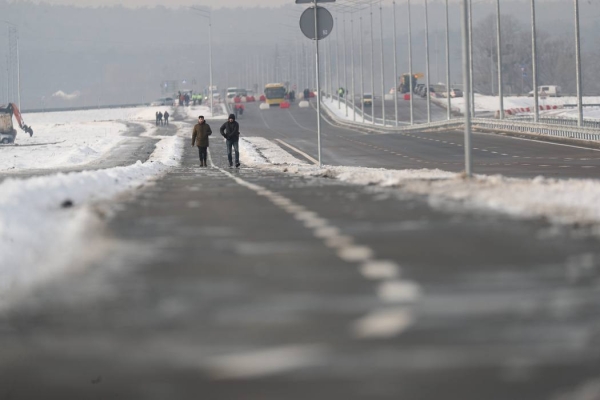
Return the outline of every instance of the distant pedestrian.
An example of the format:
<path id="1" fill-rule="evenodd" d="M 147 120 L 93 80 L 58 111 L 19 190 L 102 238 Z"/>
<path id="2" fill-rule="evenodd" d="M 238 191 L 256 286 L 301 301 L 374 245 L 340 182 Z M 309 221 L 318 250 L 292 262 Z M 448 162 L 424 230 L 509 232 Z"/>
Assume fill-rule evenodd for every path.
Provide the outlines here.
<path id="1" fill-rule="evenodd" d="M 163 121 L 163 115 L 159 110 L 158 115 L 158 119 L 159 125 L 162 125 Z"/>
<path id="2" fill-rule="evenodd" d="M 169 125 L 169 117 L 170 115 L 167 110 L 166 112 L 165 110 L 164 115 L 165 125 Z"/>
<path id="3" fill-rule="evenodd" d="M 220 131 L 221 134 L 226 140 L 228 161 L 231 168 L 233 166 L 232 147 L 235 149 L 235 165 L 238 169 L 240 165 L 239 158 L 239 137 L 240 133 L 239 129 L 239 125 L 234 114 L 230 114 L 227 122 L 226 122 L 221 126 Z"/>
<path id="4" fill-rule="evenodd" d="M 200 167 L 207 167 L 207 152 L 209 145 L 209 137 L 212 133 L 210 126 L 206 122 L 203 116 L 199 116 L 198 121 L 193 130 L 192 146 L 197 146 L 199 150 L 200 163 Z"/>
<path id="5" fill-rule="evenodd" d="M 156 121 L 155 122 L 157 127 L 159 124 L 159 114 L 158 110 L 155 114 Z"/>

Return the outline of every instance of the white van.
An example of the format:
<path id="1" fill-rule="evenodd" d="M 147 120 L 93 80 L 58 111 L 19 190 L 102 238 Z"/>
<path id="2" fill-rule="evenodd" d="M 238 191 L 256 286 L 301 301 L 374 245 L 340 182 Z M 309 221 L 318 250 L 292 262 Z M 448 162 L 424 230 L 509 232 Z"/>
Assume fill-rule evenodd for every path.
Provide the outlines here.
<path id="1" fill-rule="evenodd" d="M 538 95 L 541 96 L 556 97 L 560 97 L 561 95 L 561 87 L 559 86 L 551 85 L 548 85 L 544 86 L 538 86 Z M 534 92 L 533 90 L 528 93 L 529 98 L 534 96 Z"/>

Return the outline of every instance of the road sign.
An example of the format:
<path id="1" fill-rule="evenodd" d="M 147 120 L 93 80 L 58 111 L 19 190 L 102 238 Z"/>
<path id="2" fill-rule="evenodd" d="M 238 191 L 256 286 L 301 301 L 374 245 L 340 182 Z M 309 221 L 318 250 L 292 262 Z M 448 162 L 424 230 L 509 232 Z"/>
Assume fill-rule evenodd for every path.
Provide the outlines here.
<path id="1" fill-rule="evenodd" d="M 327 9 L 317 6 L 317 13 L 318 27 L 319 29 L 317 33 L 319 41 L 325 38 L 332 32 L 334 22 L 333 17 Z M 300 19 L 300 27 L 303 34 L 310 39 L 315 39 L 315 18 L 314 7 L 310 7 L 303 12 Z"/>

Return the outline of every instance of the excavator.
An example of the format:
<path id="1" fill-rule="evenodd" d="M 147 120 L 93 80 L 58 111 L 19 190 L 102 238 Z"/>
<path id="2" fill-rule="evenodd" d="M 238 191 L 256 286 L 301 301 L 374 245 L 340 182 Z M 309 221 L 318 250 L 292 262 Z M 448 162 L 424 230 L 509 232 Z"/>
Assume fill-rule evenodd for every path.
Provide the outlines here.
<path id="1" fill-rule="evenodd" d="M 14 143 L 17 133 L 17 131 L 13 128 L 12 117 L 15 116 L 20 127 L 24 132 L 29 133 L 30 137 L 33 136 L 33 132 L 32 128 L 26 125 L 18 108 L 15 103 L 10 103 L 6 106 L 0 105 L 0 144 L 9 144 Z"/>

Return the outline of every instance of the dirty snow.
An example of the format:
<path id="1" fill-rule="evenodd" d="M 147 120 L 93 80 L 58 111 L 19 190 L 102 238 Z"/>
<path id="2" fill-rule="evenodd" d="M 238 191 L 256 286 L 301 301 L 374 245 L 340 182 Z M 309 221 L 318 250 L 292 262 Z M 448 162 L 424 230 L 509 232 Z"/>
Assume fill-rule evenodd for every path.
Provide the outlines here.
<path id="1" fill-rule="evenodd" d="M 108 199 L 136 188 L 162 175 L 174 166 L 179 165 L 183 149 L 183 137 L 170 136 L 161 138 L 147 163 L 138 162 L 132 165 L 108 169 L 65 174 L 57 174 L 27 179 L 7 179 L 0 184 L 0 308 L 22 289 L 59 276 L 77 265 L 74 257 L 80 253 L 91 254 L 95 249 L 88 249 L 84 252 L 80 251 L 87 238 L 96 232 L 99 220 L 90 206 L 93 202 Z M 149 109 L 135 114 L 129 114 L 131 118 L 153 116 L 155 112 Z M 65 125 L 78 125 L 69 121 L 68 116 L 62 120 Z M 74 207 L 61 207 L 67 201 L 71 202 Z M 74 112 L 73 120 L 81 118 Z"/>
<path id="2" fill-rule="evenodd" d="M 21 170 L 62 168 L 86 164 L 106 156 L 112 149 L 126 138 L 121 135 L 127 131 L 125 121 L 138 123 L 150 131 L 154 130 L 153 125 L 156 111 L 168 111 L 172 114 L 172 108 L 166 107 L 142 107 L 136 108 L 101 109 L 91 110 L 23 114 L 27 124 L 33 127 L 35 133 L 32 137 L 19 130 L 17 136 L 15 145 L 0 145 L 0 172 L 9 172 Z M 16 125 L 16 119 L 12 122 Z"/>

